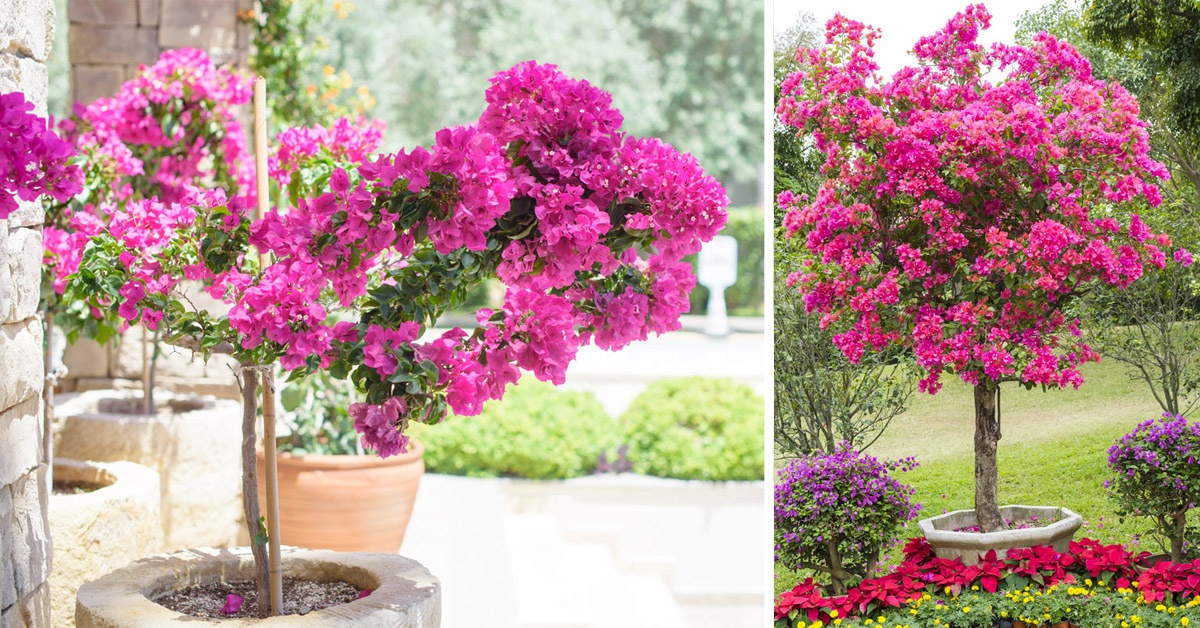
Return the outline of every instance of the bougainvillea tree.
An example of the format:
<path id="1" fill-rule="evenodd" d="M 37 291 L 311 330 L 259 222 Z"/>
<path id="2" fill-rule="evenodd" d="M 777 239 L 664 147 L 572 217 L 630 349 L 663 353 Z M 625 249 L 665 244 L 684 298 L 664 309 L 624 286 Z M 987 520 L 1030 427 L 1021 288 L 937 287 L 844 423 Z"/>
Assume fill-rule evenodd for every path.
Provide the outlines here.
<path id="1" fill-rule="evenodd" d="M 703 172 L 695 159 L 655 139 L 631 138 L 620 131 L 622 118 L 605 92 L 547 66 L 528 61 L 494 77 L 478 124 L 440 130 L 431 146 L 368 158 L 379 132 L 368 124 L 282 132 L 272 170 L 287 192 L 288 207 L 254 220 L 244 199 L 219 189 L 189 188 L 175 201 L 147 198 L 130 202 L 87 244 L 78 272 L 67 281 L 66 293 L 104 314 L 161 331 L 165 341 L 206 352 L 229 352 L 250 370 L 277 362 L 296 377 L 320 370 L 352 379 L 364 397 L 349 409 L 365 446 L 386 457 L 405 451 L 410 421 L 437 423 L 451 410 L 460 415 L 477 414 L 487 399 L 498 399 L 523 371 L 559 385 L 579 347 L 591 343 L 608 350 L 678 328 L 695 280 L 683 256 L 694 253 L 724 225 L 727 200 L 720 184 Z M 444 311 L 461 303 L 471 288 L 493 276 L 507 286 L 502 308 L 477 312 L 477 327 L 428 334 Z M 185 279 L 199 280 L 231 309 L 222 318 L 191 306 L 180 285 Z M 253 431 L 253 384 L 242 388 Z M 247 522 L 258 522 L 256 509 L 247 499 Z M 250 463 L 244 489 L 254 485 Z"/>
<path id="2" fill-rule="evenodd" d="M 984 532 L 1003 528 L 996 497 L 996 449 L 1000 434 L 997 387 L 1005 381 L 1050 388 L 1081 385 L 1080 364 L 1100 359 L 1082 340 L 1078 322 L 1065 316 L 1062 308 L 1095 281 L 1123 287 L 1138 279 L 1147 265 L 1163 267 L 1171 254 L 1169 237 L 1151 232 L 1134 212 L 1126 223 L 1108 216 L 1112 207 L 1159 203 L 1156 182 L 1167 170 L 1149 158 L 1146 126 L 1138 117 L 1138 102 L 1118 85 L 1092 78 L 1088 62 L 1067 44 L 1040 33 L 1028 47 L 997 44 L 986 50 L 976 39 L 991 17 L 982 5 L 973 5 L 954 17 L 942 31 L 919 40 L 913 51 L 919 64 L 882 81 L 871 49 L 879 31 L 838 15 L 828 23 L 825 48 L 800 51 L 809 69 L 789 76 L 777 109 L 783 120 L 811 136 L 824 156 L 824 183 L 812 199 L 781 193 L 779 203 L 791 207 L 785 223 L 791 235 L 802 239 L 809 253 L 790 279 L 803 294 L 807 310 L 823 314 L 822 324 L 838 330 L 833 340 L 851 360 L 898 344 L 911 350 L 924 374 L 919 388 L 935 394 L 943 373 L 955 374 L 975 388 L 976 515 Z M 1176 251 L 1176 260 L 1189 261 L 1186 252 Z"/>

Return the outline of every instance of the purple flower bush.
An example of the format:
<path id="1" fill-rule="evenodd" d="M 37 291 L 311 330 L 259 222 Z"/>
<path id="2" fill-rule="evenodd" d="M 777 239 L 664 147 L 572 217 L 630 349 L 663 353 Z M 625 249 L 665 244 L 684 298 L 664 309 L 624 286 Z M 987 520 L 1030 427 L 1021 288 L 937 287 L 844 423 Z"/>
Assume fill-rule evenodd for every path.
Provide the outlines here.
<path id="1" fill-rule="evenodd" d="M 68 161 L 75 154 L 72 145 L 62 140 L 49 128 L 45 119 L 33 113 L 34 106 L 20 92 L 0 94 L 0 220 L 6 219 L 18 206 L 17 199 L 32 201 L 46 194 L 63 203 L 79 192 L 82 184 L 79 169 Z"/>
<path id="2" fill-rule="evenodd" d="M 1121 516 L 1136 516 L 1150 519 L 1153 533 L 1169 540 L 1172 562 L 1180 562 L 1189 532 L 1186 521 L 1187 512 L 1200 500 L 1200 465 L 1197 460 L 1200 449 L 1200 422 L 1189 423 L 1183 416 L 1164 414 L 1161 419 L 1145 421 L 1110 447 L 1108 463 L 1115 477 L 1105 482 Z"/>
<path id="3" fill-rule="evenodd" d="M 847 442 L 831 453 L 818 452 L 795 459 L 778 472 L 775 487 L 775 543 L 776 561 L 795 569 L 809 569 L 826 574 L 831 580 L 830 589 L 835 594 L 845 593 L 848 581 L 871 574 L 883 547 L 892 540 L 904 524 L 917 516 L 922 506 L 909 502 L 916 490 L 889 476 L 891 470 L 909 471 L 917 466 L 915 459 L 909 458 L 887 463 L 852 449 Z"/>

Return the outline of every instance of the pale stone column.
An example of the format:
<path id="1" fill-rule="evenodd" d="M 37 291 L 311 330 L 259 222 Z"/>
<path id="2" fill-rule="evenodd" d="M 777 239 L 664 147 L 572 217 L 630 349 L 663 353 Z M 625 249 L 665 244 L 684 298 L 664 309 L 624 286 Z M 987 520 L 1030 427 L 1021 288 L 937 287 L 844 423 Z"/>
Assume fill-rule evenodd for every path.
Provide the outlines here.
<path id="1" fill-rule="evenodd" d="M 43 457 L 42 402 L 42 326 L 38 311 L 41 265 L 43 211 L 38 203 L 22 203 L 21 208 L 0 223 L 0 627 L 50 628 L 48 579 L 51 549 L 48 524 L 47 465 Z M 19 91 L 36 105 L 38 114 L 45 116 L 48 79 L 45 63 L 53 40 L 54 9 L 52 0 L 0 0 L 0 93 Z"/>

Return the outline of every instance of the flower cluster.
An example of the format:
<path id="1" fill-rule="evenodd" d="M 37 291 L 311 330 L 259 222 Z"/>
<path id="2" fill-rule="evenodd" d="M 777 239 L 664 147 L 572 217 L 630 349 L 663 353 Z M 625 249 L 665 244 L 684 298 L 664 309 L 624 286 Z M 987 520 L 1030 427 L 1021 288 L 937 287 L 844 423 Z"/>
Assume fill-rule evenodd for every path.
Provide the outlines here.
<path id="1" fill-rule="evenodd" d="M 63 130 L 87 162 L 89 182 L 96 181 L 98 201 L 154 197 L 166 204 L 182 201 L 187 187 L 203 185 L 252 194 L 252 166 L 235 108 L 251 100 L 251 79 L 226 67 L 217 68 L 201 49 L 184 49 L 166 51 L 154 65 L 144 66 L 111 97 L 99 99 L 89 105 L 77 106 L 74 116 L 62 123 Z"/>
<path id="2" fill-rule="evenodd" d="M 187 336 L 204 349 L 229 342 L 238 358 L 250 364 L 274 361 L 300 375 L 324 368 L 337 378 L 350 377 L 366 398 L 349 409 L 365 445 L 387 456 L 404 450 L 409 421 L 438 422 L 449 408 L 460 414 L 477 414 L 485 400 L 499 398 L 524 370 L 547 382 L 561 383 L 579 347 L 593 341 L 607 350 L 677 328 L 695 280 L 683 256 L 694 253 L 725 224 L 725 190 L 691 158 L 656 140 L 626 137 L 607 94 L 550 66 L 527 62 L 494 77 L 479 124 L 438 131 L 432 146 L 369 158 L 379 139 L 376 125 L 339 123 L 330 129 L 284 130 L 273 170 L 295 204 L 252 223 L 244 210 L 245 197 L 184 196 L 197 215 L 190 225 L 173 224 L 172 255 L 163 254 L 147 241 L 96 255 L 159 260 L 161 274 L 207 280 L 210 293 L 231 305 L 226 325 L 177 305 L 170 281 L 153 285 L 135 269 L 110 264 L 118 290 L 109 295 L 98 281 L 87 285 L 93 307 L 120 302 L 119 315 L 127 321 L 164 319 L 166 337 Z M 476 330 L 455 328 L 429 339 L 425 333 L 474 286 L 495 276 L 507 286 L 502 307 L 479 312 Z M 257 269 L 246 242 L 274 259 Z M 338 307 L 350 313 L 335 319 Z"/>
<path id="3" fill-rule="evenodd" d="M 282 185 L 288 185 L 306 163 L 323 153 L 336 162 L 363 163 L 381 146 L 386 125 L 382 120 L 369 120 L 362 118 L 354 121 L 342 116 L 329 129 L 319 125 L 308 127 L 290 127 L 279 132 L 275 139 L 275 149 L 269 158 L 269 175 Z"/>
<path id="4" fill-rule="evenodd" d="M 908 459 L 893 463 L 883 463 L 872 457 L 851 449 L 847 442 L 831 453 L 818 452 L 795 459 L 779 471 L 775 486 L 775 543 L 776 561 L 794 568 L 809 568 L 828 572 L 839 589 L 854 574 L 862 576 L 870 572 L 882 548 L 892 541 L 904 523 L 916 517 L 921 507 L 909 501 L 914 489 L 889 476 L 889 471 L 914 469 L 916 461 Z"/>
<path id="5" fill-rule="evenodd" d="M 1092 77 L 1089 62 L 1070 46 L 1042 32 L 1028 47 L 997 45 L 985 50 L 976 39 L 991 18 L 981 4 L 955 16 L 941 33 L 921 39 L 914 48 L 919 66 L 901 69 L 889 81 L 878 83 L 872 47 L 878 31 L 838 15 L 827 24 L 827 47 L 797 53 L 807 68 L 787 77 L 777 111 L 783 121 L 811 136 L 824 156 L 825 181 L 812 199 L 781 193 L 778 204 L 791 209 L 785 222 L 790 235 L 802 238 L 809 254 L 789 280 L 803 292 L 807 310 L 824 314 L 823 325 L 836 325 L 835 342 L 851 361 L 894 344 L 910 347 L 926 374 L 920 388 L 936 393 L 942 372 L 954 373 L 969 383 L 1010 380 L 1054 387 L 1081 385 L 1080 364 L 1100 358 L 1081 338 L 1078 323 L 1060 313 L 1065 303 L 1095 281 L 1123 287 L 1138 279 L 1146 266 L 1164 267 L 1172 244 L 1166 235 L 1152 233 L 1134 213 L 1126 224 L 1094 209 L 1099 206 L 1134 209 L 1162 201 L 1155 182 L 1167 176 L 1167 168 L 1148 157 L 1147 124 L 1138 119 L 1138 102 L 1119 85 Z M 1187 251 L 1175 251 L 1180 263 L 1191 262 Z"/>
<path id="6" fill-rule="evenodd" d="M 1153 521 L 1154 531 L 1170 541 L 1173 558 L 1179 559 L 1187 530 L 1186 514 L 1195 504 L 1200 502 L 1200 466 L 1196 463 L 1200 452 L 1200 422 L 1189 423 L 1184 417 L 1165 414 L 1161 419 L 1144 421 L 1109 448 L 1109 467 L 1114 473 L 1113 478 L 1105 483 L 1121 514 L 1146 517 Z"/>
<path id="7" fill-rule="evenodd" d="M 49 128 L 45 119 L 33 113 L 34 105 L 26 100 L 21 92 L 0 94 L 0 220 L 6 219 L 17 207 L 17 199 L 32 201 L 46 194 L 61 202 L 66 202 L 81 190 L 81 175 L 78 167 L 68 162 L 73 153 L 71 144 L 62 140 Z"/>
<path id="8" fill-rule="evenodd" d="M 99 99 L 87 106 L 77 106 L 75 114 L 59 124 L 65 135 L 74 145 L 83 173 L 85 192 L 68 204 L 66 198 L 47 208 L 43 262 L 50 284 L 44 295 L 49 309 L 54 312 L 70 278 L 79 268 L 87 244 L 103 231 L 116 213 L 139 214 L 143 217 L 137 225 L 127 225 L 130 247 L 142 237 L 134 233 L 143 227 L 160 230 L 173 224 L 182 206 L 194 202 L 202 188 L 221 189 L 243 207 L 253 197 L 251 162 L 235 107 L 250 101 L 250 79 L 228 68 L 215 66 L 203 51 L 192 49 L 167 51 L 154 65 L 144 66 L 111 97 Z M 71 335 L 94 328 L 95 322 L 60 316 L 57 321 Z M 131 254 L 143 257 L 162 253 L 152 247 Z M 140 319 L 130 304 L 124 311 L 126 320 Z M 99 306 L 100 319 L 121 325 Z M 126 295 L 140 295 L 137 285 L 125 285 Z M 169 213 L 160 224 L 155 214 L 159 209 Z M 128 283 L 145 285 L 144 277 L 128 279 Z M 107 295 L 104 306 L 116 300 L 116 295 Z M 155 321 L 160 315 L 150 314 L 148 320 Z"/>

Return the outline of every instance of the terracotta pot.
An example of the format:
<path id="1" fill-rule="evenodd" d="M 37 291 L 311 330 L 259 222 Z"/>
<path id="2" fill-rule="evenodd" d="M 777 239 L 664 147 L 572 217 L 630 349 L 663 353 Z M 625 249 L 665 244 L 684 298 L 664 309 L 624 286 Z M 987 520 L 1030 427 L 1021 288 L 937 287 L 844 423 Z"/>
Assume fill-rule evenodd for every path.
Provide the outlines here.
<path id="1" fill-rule="evenodd" d="M 236 619 L 219 622 L 221 627 L 336 628 L 351 626 L 367 628 L 435 628 L 441 624 L 441 584 L 419 563 L 397 555 L 326 552 L 289 548 L 282 553 L 283 576 L 313 581 L 343 580 L 363 589 L 371 589 L 372 593 L 355 601 L 302 615 L 288 615 L 263 619 Z M 76 625 L 80 628 L 160 628 L 164 626 L 213 625 L 207 621 L 177 613 L 150 601 L 190 585 L 253 578 L 253 561 L 248 548 L 216 549 L 202 548 L 155 556 L 137 561 L 85 585 L 79 589 L 76 607 Z"/>
<path id="2" fill-rule="evenodd" d="M 310 455 L 298 456 L 279 454 L 277 463 L 280 510 L 280 540 L 283 545 L 341 551 L 398 553 L 411 516 L 420 478 L 424 473 L 423 444 L 413 439 L 407 453 L 384 459 L 374 456 Z M 265 472 L 261 450 L 258 467 L 260 506 L 265 508 L 264 476 Z"/>

